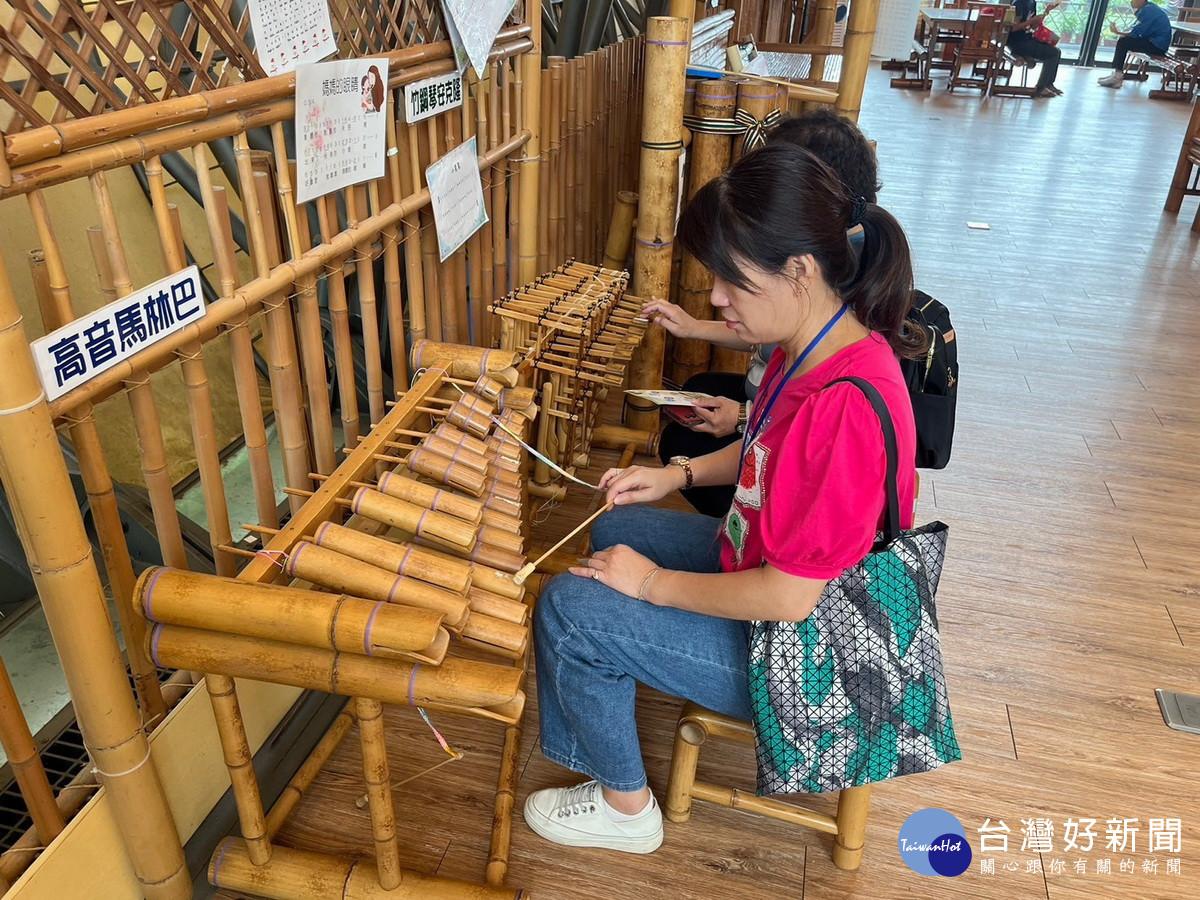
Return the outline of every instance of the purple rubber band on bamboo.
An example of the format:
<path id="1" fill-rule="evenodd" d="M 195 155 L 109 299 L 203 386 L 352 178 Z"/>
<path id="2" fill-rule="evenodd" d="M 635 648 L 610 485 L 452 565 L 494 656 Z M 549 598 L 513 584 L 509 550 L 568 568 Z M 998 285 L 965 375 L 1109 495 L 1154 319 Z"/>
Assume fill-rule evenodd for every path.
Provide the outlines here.
<path id="1" fill-rule="evenodd" d="M 384 604 L 376 603 L 375 607 L 369 617 L 364 630 L 364 651 L 368 657 L 374 657 L 371 648 L 370 634 L 375 619 L 383 605 Z"/>
<path id="2" fill-rule="evenodd" d="M 152 634 L 150 652 L 151 658 L 157 667 L 162 667 L 159 657 L 158 650 L 158 646 L 161 635 L 162 625 L 156 623 Z"/>
<path id="3" fill-rule="evenodd" d="M 159 578 L 167 571 L 166 567 L 160 567 L 151 579 L 144 593 L 144 604 L 145 618 L 153 620 L 151 597 L 152 592 Z"/>
<path id="4" fill-rule="evenodd" d="M 355 496 L 352 506 L 352 510 L 355 514 L 359 514 L 359 505 L 364 492 L 366 491 L 366 488 L 359 488 Z"/>
<path id="5" fill-rule="evenodd" d="M 322 523 L 317 529 L 314 535 L 314 542 L 320 546 L 325 533 L 333 523 L 328 521 Z"/>
<path id="6" fill-rule="evenodd" d="M 761 95 L 739 93 L 739 98 L 756 99 L 776 99 L 782 91 L 771 94 Z"/>
<path id="7" fill-rule="evenodd" d="M 413 550 L 411 545 L 406 548 L 405 553 L 397 568 L 397 574 L 403 574 L 404 569 Z"/>
<path id="8" fill-rule="evenodd" d="M 486 374 L 487 370 L 486 366 L 488 357 L 494 348 L 488 348 L 483 354 L 480 362 L 481 374 Z"/>
<path id="9" fill-rule="evenodd" d="M 295 565 L 298 557 L 306 545 L 306 542 L 301 542 L 293 549 L 292 553 L 287 556 L 285 572 L 291 576 L 295 576 Z"/>
<path id="10" fill-rule="evenodd" d="M 638 243 L 648 247 L 655 248 L 665 247 L 674 243 L 674 239 L 663 242 L 649 241 L 645 241 L 639 238 L 634 238 Z"/>
<path id="11" fill-rule="evenodd" d="M 380 490 L 386 492 L 386 486 L 391 477 L 392 477 L 393 473 L 389 471 L 384 473 L 380 480 L 379 485 Z"/>
<path id="12" fill-rule="evenodd" d="M 672 41 L 648 40 L 644 43 L 648 45 L 673 46 L 687 46 L 689 42 L 687 41 Z"/>
<path id="13" fill-rule="evenodd" d="M 401 585 L 404 579 L 403 577 L 398 577 L 395 581 L 392 588 L 389 592 L 387 600 L 388 603 L 394 602 L 394 598 L 397 591 Z"/>
<path id="14" fill-rule="evenodd" d="M 213 870 L 212 877 L 214 886 L 219 886 L 219 872 L 225 854 L 235 839 L 231 837 L 224 840 L 213 864 Z"/>
<path id="15" fill-rule="evenodd" d="M 414 697 L 414 690 L 415 680 L 419 666 L 419 664 L 414 664 L 412 670 L 409 681 L 407 692 L 408 702 L 410 706 L 415 706 Z"/>
<path id="16" fill-rule="evenodd" d="M 429 514 L 430 510 L 426 508 L 422 513 L 418 521 L 416 530 L 418 534 L 421 534 L 424 520 L 425 517 Z"/>

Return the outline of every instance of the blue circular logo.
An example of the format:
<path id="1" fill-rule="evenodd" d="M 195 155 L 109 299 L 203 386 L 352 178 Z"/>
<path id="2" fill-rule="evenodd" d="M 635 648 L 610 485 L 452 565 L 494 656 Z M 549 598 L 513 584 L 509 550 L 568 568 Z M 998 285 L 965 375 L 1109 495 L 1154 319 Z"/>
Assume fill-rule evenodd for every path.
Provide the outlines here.
<path id="1" fill-rule="evenodd" d="M 914 813 L 907 818 L 899 830 L 898 848 L 902 859 L 909 868 L 922 875 L 953 877 L 961 874 L 971 865 L 972 851 L 961 822 L 952 814 L 939 808 L 927 808 Z"/>

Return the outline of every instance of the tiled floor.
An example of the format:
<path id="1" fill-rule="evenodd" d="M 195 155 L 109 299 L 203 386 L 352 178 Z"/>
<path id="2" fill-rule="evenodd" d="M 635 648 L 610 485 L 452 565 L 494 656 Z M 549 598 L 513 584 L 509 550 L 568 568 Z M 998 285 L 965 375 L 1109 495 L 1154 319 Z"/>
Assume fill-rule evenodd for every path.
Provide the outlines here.
<path id="1" fill-rule="evenodd" d="M 510 883 L 542 897 L 734 897 L 1190 898 L 1200 895 L 1200 808 L 1194 783 L 1200 738 L 1165 729 L 1152 692 L 1157 686 L 1200 693 L 1200 535 L 1196 527 L 1200 461 L 1200 287 L 1196 280 L 1197 238 L 1188 230 L 1195 200 L 1178 220 L 1160 213 L 1188 107 L 1147 100 L 1145 84 L 1111 92 L 1095 86 L 1095 71 L 1064 69 L 1058 100 L 995 99 L 891 91 L 882 72 L 871 72 L 861 123 L 878 144 L 885 187 L 880 197 L 909 230 L 921 287 L 948 303 L 957 329 L 962 367 L 958 433 L 952 465 L 924 476 L 919 519 L 941 518 L 951 526 L 950 554 L 939 600 L 953 707 L 965 760 L 940 772 L 885 784 L 874 790 L 865 864 L 853 874 L 832 867 L 828 837 L 701 804 L 686 825 L 668 825 L 665 847 L 644 859 L 558 847 L 539 840 L 515 818 Z M 469 757 L 407 786 L 396 798 L 411 867 L 476 880 L 483 873 L 499 730 L 447 719 L 438 725 Z M 356 741 L 346 742 L 283 833 L 297 844 L 370 851 L 369 822 L 352 804 L 358 788 Z M 960 817 L 977 857 L 966 874 L 954 879 L 925 878 L 903 867 L 895 850 L 899 826 L 912 812 L 938 806 Z M 653 788 L 663 791 L 677 702 L 646 693 L 639 722 Z M 408 711 L 389 711 L 397 777 L 436 762 L 441 752 Z M 530 790 L 576 780 L 537 753 L 535 702 L 530 705 L 518 806 Z M 744 787 L 751 783 L 752 757 L 745 751 L 713 747 L 702 754 L 702 771 Z M 538 531 L 546 544 L 580 521 L 591 498 L 581 497 L 557 511 Z M 1096 819 L 1096 846 L 1066 850 L 1066 820 Z M 1137 819 L 1136 846 L 1110 850 L 1105 839 L 1109 819 Z M 977 831 L 989 820 L 1009 828 L 1006 852 L 981 854 Z M 1154 820 L 1181 819 L 1179 853 L 1149 843 Z M 1049 852 L 1023 839 L 1022 830 L 1037 817 L 1054 826 Z"/>

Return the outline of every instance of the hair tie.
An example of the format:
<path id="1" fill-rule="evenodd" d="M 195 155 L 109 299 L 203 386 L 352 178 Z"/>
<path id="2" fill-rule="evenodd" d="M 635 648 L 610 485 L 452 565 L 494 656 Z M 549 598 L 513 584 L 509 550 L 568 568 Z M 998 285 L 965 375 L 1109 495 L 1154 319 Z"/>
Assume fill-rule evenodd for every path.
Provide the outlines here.
<path id="1" fill-rule="evenodd" d="M 864 197 L 859 196 L 853 199 L 852 204 L 852 209 L 849 223 L 849 227 L 853 228 L 862 224 L 863 222 L 868 202 Z"/>

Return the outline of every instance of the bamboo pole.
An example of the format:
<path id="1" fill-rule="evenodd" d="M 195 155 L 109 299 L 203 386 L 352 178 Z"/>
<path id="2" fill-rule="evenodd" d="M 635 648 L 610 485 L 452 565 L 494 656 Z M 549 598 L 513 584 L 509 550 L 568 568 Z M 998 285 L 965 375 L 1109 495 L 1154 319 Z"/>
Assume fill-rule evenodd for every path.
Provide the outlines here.
<path id="1" fill-rule="evenodd" d="M 258 375 L 254 360 L 254 353 L 247 315 L 235 317 L 228 330 L 231 360 L 241 423 L 252 475 L 257 511 L 260 523 L 273 527 L 278 523 L 275 489 L 260 396 Z M 228 200 L 224 187 L 212 185 L 206 146 L 200 144 L 193 149 L 194 166 L 201 194 L 219 288 L 220 297 L 232 297 L 239 282 Z M 177 563 L 164 559 L 167 564 L 178 567 Z"/>
<path id="2" fill-rule="evenodd" d="M 556 265 L 567 257 L 566 229 L 566 211 L 568 206 L 566 180 L 566 152 L 569 140 L 569 132 L 567 128 L 566 107 L 567 102 L 564 76 L 567 71 L 567 61 L 562 56 L 554 56 L 547 59 L 551 78 L 551 90 L 550 101 L 552 121 L 551 131 L 553 167 L 549 190 L 551 206 L 551 256 Z"/>
<path id="3" fill-rule="evenodd" d="M 403 293 L 400 271 L 399 247 L 399 227 L 393 224 L 381 232 L 384 263 L 384 285 L 389 336 L 390 358 L 393 386 L 406 386 L 408 381 L 407 362 L 407 344 L 405 335 Z M 387 172 L 382 180 L 370 183 L 368 189 L 372 214 L 377 215 L 387 206 L 401 198 L 398 151 L 395 141 L 395 94 L 388 91 L 388 120 L 385 138 L 387 149 Z"/>
<path id="4" fill-rule="evenodd" d="M 307 488 L 312 484 L 307 475 L 311 465 L 293 322 L 290 309 L 290 298 L 282 292 L 265 300 L 264 330 L 267 340 L 273 399 L 287 485 L 294 488 Z M 235 137 L 235 154 L 245 216 L 251 241 L 251 254 L 258 277 L 266 277 L 280 263 L 278 245 L 279 229 L 273 191 L 267 173 L 253 173 L 248 142 L 244 134 Z M 291 501 L 293 514 L 300 504 Z"/>
<path id="5" fill-rule="evenodd" d="M 356 270 L 360 317 L 362 324 L 369 408 L 372 423 L 381 421 L 384 414 L 384 403 L 382 357 L 382 343 L 379 326 L 371 245 L 366 244 L 355 247 L 354 262 Z M 347 189 L 345 194 L 348 223 L 351 227 L 359 225 L 364 207 L 363 187 L 356 185 Z"/>
<path id="6" fill-rule="evenodd" d="M 428 334 L 436 340 L 446 340 L 441 305 L 441 279 L 443 274 L 440 262 L 440 253 L 436 233 L 436 222 L 430 209 L 421 213 L 421 265 L 424 282 L 425 316 Z M 416 183 L 420 184 L 428 168 L 438 157 L 436 118 L 414 125 L 413 142 L 416 155 Z"/>
<path id="7" fill-rule="evenodd" d="M 9 763 L 41 843 L 47 846 L 64 828 L 63 816 L 56 803 L 39 754 L 6 668 L 0 658 L 0 737 Z"/>
<path id="8" fill-rule="evenodd" d="M 538 202 L 542 181 L 541 151 L 542 133 L 541 109 L 542 103 L 541 78 L 541 10 L 528 12 L 526 18 L 529 25 L 529 40 L 534 47 L 517 62 L 521 69 L 524 86 L 523 107 L 520 120 L 529 133 L 529 140 L 521 157 L 521 193 L 517 232 L 517 281 L 523 284 L 532 280 L 538 273 L 539 221 Z"/>
<path id="9" fill-rule="evenodd" d="M 683 96 L 687 55 L 689 20 L 653 16 L 648 22 L 645 56 L 647 89 L 644 95 L 637 234 L 634 256 L 634 276 L 633 293 L 641 297 L 669 297 L 678 196 L 678 163 L 681 150 Z M 661 386 L 665 342 L 662 329 L 648 331 L 642 344 L 634 353 L 629 372 L 629 383 L 632 388 L 653 389 Z M 626 398 L 626 422 L 632 427 L 644 430 L 657 430 L 658 407 Z"/>
<path id="10" fill-rule="evenodd" d="M 268 836 L 273 839 L 298 803 L 351 728 L 355 721 L 352 713 L 348 709 L 342 711 L 329 729 L 284 789 L 279 798 L 269 812 L 266 818 Z"/>
<path id="11" fill-rule="evenodd" d="M 723 134 L 708 134 L 698 131 L 693 134 L 690 151 L 691 167 L 688 188 L 689 200 L 699 189 L 728 168 L 732 149 L 730 136 Z M 685 311 L 696 319 L 707 320 L 713 318 L 709 298 L 713 282 L 712 275 L 690 254 L 684 252 L 679 281 L 679 302 Z M 732 119 L 737 102 L 738 84 L 729 80 L 702 81 L 696 88 L 694 114 L 701 119 Z M 681 384 L 692 376 L 708 370 L 711 345 L 705 340 L 676 340 L 674 355 L 674 379 Z"/>
<path id="12" fill-rule="evenodd" d="M 467 710 L 506 704 L 518 696 L 522 672 L 512 666 L 448 657 L 439 665 L 420 665 L 394 659 L 374 658 L 236 635 L 156 623 L 152 630 L 149 645 L 160 664 L 213 674 L 248 678 L 350 696 L 373 696 L 383 702 L 410 706 L 438 702 Z"/>
<path id="13" fill-rule="evenodd" d="M 379 887 L 388 891 L 398 888 L 401 882 L 400 858 L 396 830 L 395 814 L 384 733 L 382 706 L 378 700 L 358 696 L 355 701 L 363 761 L 363 771 L 366 784 Z"/>
<path id="14" fill-rule="evenodd" d="M 802 44 L 825 46 L 832 46 L 833 32 L 836 20 L 836 0 L 816 0 L 814 17 L 813 22 Z M 813 54 L 810 71 L 813 77 L 822 80 L 824 74 L 827 58 L 824 54 L 819 55 Z"/>
<path id="15" fill-rule="evenodd" d="M 849 11 L 845 36 L 841 74 L 835 108 L 853 121 L 857 121 L 861 108 L 862 97 L 870 61 L 870 53 L 879 11 L 879 0 L 856 0 Z"/>
<path id="16" fill-rule="evenodd" d="M 509 888 L 480 885 L 421 875 L 407 870 L 402 872 L 400 885 L 390 891 L 380 887 L 376 866 L 368 861 L 352 857 L 340 857 L 314 852 L 278 847 L 270 864 L 256 867 L 249 858 L 245 842 L 229 837 L 218 848 L 209 867 L 209 880 L 217 889 L 279 900 L 327 900 L 336 896 L 356 900 L 518 900 L 529 895 L 525 892 Z"/>
<path id="17" fill-rule="evenodd" d="M 616 269 L 624 269 L 627 264 L 632 243 L 638 200 L 638 194 L 623 190 L 618 192 L 614 206 L 603 257 L 602 264 L 605 268 Z"/>
<path id="18" fill-rule="evenodd" d="M 552 159 L 554 140 L 554 115 L 552 73 L 548 67 L 537 72 L 540 82 L 540 136 L 542 143 L 542 157 L 539 176 L 537 229 L 538 245 L 536 270 L 543 273 L 550 267 L 551 225 L 551 198 L 553 181 L 552 166 Z"/>
<path id="19" fill-rule="evenodd" d="M 492 170 L 492 218 L 494 222 L 493 233 L 493 294 L 500 297 L 508 291 L 508 261 L 507 206 L 508 200 L 507 165 L 504 159 L 498 159 Z M 510 87 L 505 68 L 500 61 L 493 61 L 492 66 L 492 89 L 489 93 L 491 141 L 493 146 L 501 143 L 509 134 L 508 117 L 503 114 L 507 107 Z"/>
<path id="20" fill-rule="evenodd" d="M 495 248 L 492 177 L 494 171 L 490 168 L 485 168 L 480 172 L 482 192 L 487 219 L 479 233 L 478 251 L 480 256 L 478 295 L 491 297 L 495 282 L 494 268 L 495 262 L 494 252 Z M 475 91 L 476 134 L 480 148 L 490 148 L 492 144 L 492 134 L 489 119 L 490 96 L 495 87 L 491 80 L 492 71 L 490 67 L 483 73 L 479 73 L 474 83 Z M 481 308 L 478 312 L 478 330 L 475 336 L 475 344 L 491 346 L 493 342 L 493 319 Z"/>
<path id="21" fill-rule="evenodd" d="M 64 669 L 85 743 L 112 801 L 112 810 L 139 882 L 147 898 L 190 898 L 191 886 L 179 839 L 128 686 L 122 658 L 107 616 L 105 598 L 44 396 L 28 347 L 28 340 L 6 270 L 0 261 L 0 358 L 5 376 L 0 382 L 0 477 L 16 515 L 16 524 Z"/>
<path id="22" fill-rule="evenodd" d="M 425 339 L 428 335 L 425 313 L 424 286 L 421 258 L 422 243 L 419 212 L 413 209 L 401 219 L 404 235 L 405 267 L 405 286 L 407 291 L 411 338 L 414 343 Z M 415 166 L 416 153 L 411 126 L 389 120 L 387 126 L 389 133 L 395 133 L 394 143 L 398 151 L 396 168 L 399 180 L 399 193 L 405 197 L 418 193 L 420 189 L 420 178 Z"/>
<path id="23" fill-rule="evenodd" d="M 133 604 L 148 621 L 208 630 L 235 630 L 238 634 L 369 656 L 398 657 L 408 653 L 427 650 L 438 638 L 443 615 L 434 611 L 271 584 L 260 584 L 151 566 L 139 577 Z"/>
<path id="24" fill-rule="evenodd" d="M 114 489 L 91 404 L 83 404 L 72 419 L 70 430 L 111 589 L 116 600 L 117 618 L 129 642 L 141 638 L 140 623 L 127 614 L 134 581 L 134 574 Z M 70 293 L 61 255 L 42 196 L 39 192 L 30 196 L 30 206 L 43 247 L 42 265 L 33 270 L 34 287 L 44 314 L 50 317 L 44 323 L 49 331 L 58 328 L 74 319 Z M 160 721 L 166 711 L 156 673 L 143 652 L 132 650 L 127 653 L 144 723 Z M 161 431 L 155 422 L 158 447 L 162 444 Z M 178 518 L 173 521 L 178 534 Z M 169 509 L 174 516 L 173 500 Z"/>
<path id="25" fill-rule="evenodd" d="M 471 343 L 470 334 L 470 307 L 468 296 L 467 256 L 471 243 L 470 239 L 450 257 L 447 263 L 449 278 L 446 284 L 450 293 L 445 306 L 452 316 L 453 327 L 448 331 L 455 343 Z M 462 144 L 463 138 L 462 116 L 451 114 L 441 118 L 445 136 L 445 153 Z"/>

